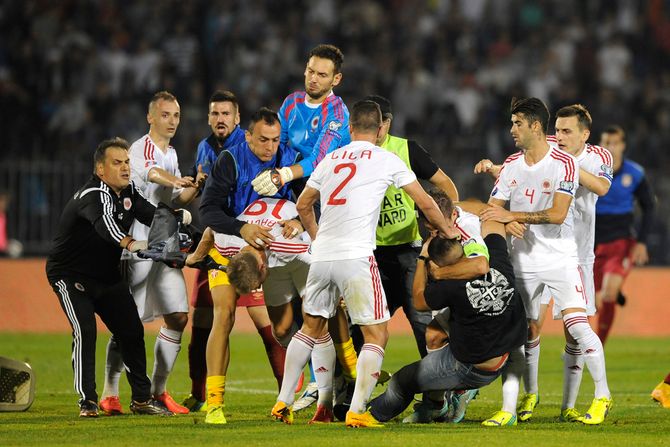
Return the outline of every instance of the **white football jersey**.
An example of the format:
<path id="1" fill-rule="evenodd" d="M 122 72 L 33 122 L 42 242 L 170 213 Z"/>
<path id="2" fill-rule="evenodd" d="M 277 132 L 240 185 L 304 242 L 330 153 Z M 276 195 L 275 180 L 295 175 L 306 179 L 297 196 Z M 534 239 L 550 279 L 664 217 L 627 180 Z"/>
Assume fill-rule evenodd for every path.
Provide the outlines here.
<path id="1" fill-rule="evenodd" d="M 595 260 L 594 250 L 595 228 L 595 209 L 598 195 L 591 191 L 585 187 L 581 186 L 576 193 L 575 202 L 575 237 L 578 249 L 578 259 L 580 264 L 592 264 Z M 612 181 L 613 172 L 612 163 L 612 156 L 608 150 L 599 146 L 588 144 L 577 158 L 578 163 L 581 168 L 599 178 L 605 178 L 610 184 Z"/>
<path id="2" fill-rule="evenodd" d="M 523 152 L 517 152 L 505 160 L 491 194 L 492 198 L 509 201 L 509 209 L 514 212 L 535 212 L 552 208 L 554 194 L 566 194 L 574 198 L 579 184 L 579 168 L 576 159 L 569 154 L 550 145 L 549 150 L 542 160 L 531 166 L 527 165 Z M 563 223 L 559 225 L 553 224 L 528 224 L 526 233 L 522 239 L 512 237 L 510 244 L 511 257 L 515 270 L 528 272 L 548 270 L 564 264 L 570 257 L 576 263 L 577 249 L 574 233 L 574 209 L 575 205 L 573 200 Z"/>
<path id="3" fill-rule="evenodd" d="M 375 247 L 375 233 L 383 197 L 389 185 L 400 188 L 415 181 L 416 177 L 399 157 L 371 143 L 362 141 L 355 141 L 326 155 L 309 178 L 306 185 L 320 191 L 321 214 L 317 236 L 312 245 L 312 260 L 317 261 L 331 261 L 353 259 L 371 256 Z"/>
<path id="4" fill-rule="evenodd" d="M 481 234 L 481 223 L 479 217 L 463 210 L 457 206 L 456 208 L 458 215 L 454 223 L 454 227 L 458 230 L 461 235 L 461 243 L 463 246 L 466 257 L 486 256 L 488 259 L 488 250 Z"/>
<path id="5" fill-rule="evenodd" d="M 283 266 L 297 258 L 304 262 L 309 263 L 310 259 L 309 251 L 310 243 L 309 235 L 304 232 L 291 239 L 287 239 L 282 236 L 282 227 L 278 225 L 279 221 L 297 218 L 296 204 L 285 199 L 262 197 L 250 204 L 237 218 L 239 220 L 272 228 L 270 232 L 275 238 L 266 251 L 269 268 Z M 231 257 L 238 253 L 243 247 L 248 245 L 245 240 L 237 236 L 215 233 L 215 248 L 223 257 Z"/>
<path id="6" fill-rule="evenodd" d="M 157 147 L 148 134 L 147 134 L 132 144 L 129 150 L 131 173 L 131 179 L 145 198 L 156 206 L 161 202 L 172 207 L 172 201 L 182 192 L 181 188 L 166 187 L 149 181 L 148 174 L 152 167 L 158 167 L 177 177 L 181 177 L 176 150 L 170 145 L 165 152 Z M 137 240 L 148 240 L 149 227 L 135 220 L 131 228 L 131 236 Z"/>

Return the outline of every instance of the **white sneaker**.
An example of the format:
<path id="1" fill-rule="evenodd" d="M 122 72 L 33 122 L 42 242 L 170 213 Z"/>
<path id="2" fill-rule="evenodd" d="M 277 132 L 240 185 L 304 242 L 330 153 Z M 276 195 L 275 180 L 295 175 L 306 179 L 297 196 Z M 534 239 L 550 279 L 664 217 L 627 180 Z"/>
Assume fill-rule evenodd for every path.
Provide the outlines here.
<path id="1" fill-rule="evenodd" d="M 316 382 L 310 382 L 307 386 L 305 390 L 302 394 L 294 403 L 292 407 L 293 412 L 297 412 L 302 410 L 314 404 L 318 399 L 318 390 Z"/>

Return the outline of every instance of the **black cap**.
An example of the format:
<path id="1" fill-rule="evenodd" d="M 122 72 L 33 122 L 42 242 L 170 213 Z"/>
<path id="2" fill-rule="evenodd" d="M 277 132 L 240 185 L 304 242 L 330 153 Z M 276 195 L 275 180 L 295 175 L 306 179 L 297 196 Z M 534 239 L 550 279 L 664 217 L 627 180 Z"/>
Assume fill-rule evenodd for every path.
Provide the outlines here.
<path id="1" fill-rule="evenodd" d="M 372 101 L 378 104 L 380 108 L 382 115 L 382 119 L 387 119 L 392 118 L 392 109 L 391 102 L 386 98 L 379 95 L 368 95 L 362 100 Z"/>

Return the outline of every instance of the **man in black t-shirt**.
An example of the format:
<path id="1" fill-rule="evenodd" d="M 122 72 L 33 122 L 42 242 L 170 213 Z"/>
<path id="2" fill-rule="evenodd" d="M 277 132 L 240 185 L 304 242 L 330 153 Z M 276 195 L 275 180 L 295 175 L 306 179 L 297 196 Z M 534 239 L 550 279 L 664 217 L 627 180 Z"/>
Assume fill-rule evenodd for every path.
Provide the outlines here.
<path id="1" fill-rule="evenodd" d="M 522 301 L 514 286 L 515 282 L 514 274 L 509 257 L 502 224 L 486 221 L 482 226 L 482 233 L 490 254 L 490 268 L 487 274 L 466 280 L 429 281 L 426 255 L 438 266 L 451 265 L 463 257 L 463 248 L 457 240 L 435 239 L 424 245 L 423 258 L 418 260 L 413 289 L 414 304 L 417 308 L 438 310 L 448 306 L 452 310 L 449 321 L 450 333 L 450 343 L 441 349 L 430 353 L 420 361 L 405 366 L 392 377 L 386 392 L 370 402 L 370 412 L 377 421 L 387 421 L 399 414 L 411 403 L 416 393 L 428 391 L 474 389 L 490 384 L 501 374 L 514 374 L 521 377 L 524 365 L 523 348 L 527 333 L 527 325 Z M 516 425 L 515 419 L 505 425 Z M 442 403 L 435 403 L 435 407 L 440 407 Z"/>

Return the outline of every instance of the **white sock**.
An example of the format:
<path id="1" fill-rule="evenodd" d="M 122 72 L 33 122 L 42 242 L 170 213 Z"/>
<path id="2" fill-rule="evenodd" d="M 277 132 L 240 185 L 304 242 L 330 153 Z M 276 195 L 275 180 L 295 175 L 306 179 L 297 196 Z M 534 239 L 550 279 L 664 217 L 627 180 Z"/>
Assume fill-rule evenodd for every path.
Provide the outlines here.
<path id="1" fill-rule="evenodd" d="M 154 396 L 162 394 L 166 389 L 166 385 L 169 374 L 172 370 L 181 347 L 181 340 L 182 332 L 169 329 L 165 327 L 161 327 L 154 346 L 154 367 L 152 377 L 152 384 L 151 391 Z"/>
<path id="2" fill-rule="evenodd" d="M 121 375 L 124 369 L 124 365 L 120 349 L 114 338 L 115 337 L 110 337 L 106 349 L 106 362 L 104 386 L 102 394 L 102 398 L 110 396 L 119 396 L 119 383 Z"/>
<path id="3" fill-rule="evenodd" d="M 377 345 L 367 343 L 364 344 L 358 357 L 357 366 L 357 377 L 351 403 L 350 410 L 355 413 L 361 414 L 366 411 L 367 403 L 377 382 L 383 361 L 384 357 L 384 349 Z"/>
<path id="4" fill-rule="evenodd" d="M 329 333 L 316 340 L 311 356 L 313 366 L 318 390 L 318 400 L 317 404 L 328 408 L 332 407 L 333 385 L 333 375 L 336 359 L 336 352 L 330 334 Z"/>
<path id="5" fill-rule="evenodd" d="M 299 378 L 313 351 L 316 340 L 306 335 L 299 330 L 294 335 L 287 348 L 284 370 L 284 375 L 280 392 L 277 400 L 283 402 L 288 406 L 292 405 L 295 399 L 295 391 Z"/>
<path id="6" fill-rule="evenodd" d="M 526 342 L 525 349 L 525 363 L 526 367 L 523 375 L 525 392 L 529 394 L 538 394 L 538 375 L 540 351 L 540 338 L 539 336 L 534 340 L 530 340 Z"/>
<path id="7" fill-rule="evenodd" d="M 609 398 L 611 397 L 607 382 L 604 352 L 603 346 L 600 340 L 589 324 L 585 312 L 575 312 L 563 316 L 565 327 L 573 338 L 577 341 L 579 348 L 583 354 L 585 363 L 594 381 L 595 389 L 595 398 L 599 398 L 604 397 Z"/>
<path id="8" fill-rule="evenodd" d="M 578 346 L 570 343 L 566 343 L 564 355 L 563 354 L 564 367 L 563 400 L 561 409 L 575 408 L 576 400 L 578 395 L 583 373 L 584 358 Z"/>
<path id="9" fill-rule="evenodd" d="M 502 387 L 503 401 L 502 410 L 516 415 L 517 403 L 521 378 L 524 372 L 525 367 L 524 346 L 521 346 L 515 350 L 511 351 L 507 363 L 502 373 Z"/>

